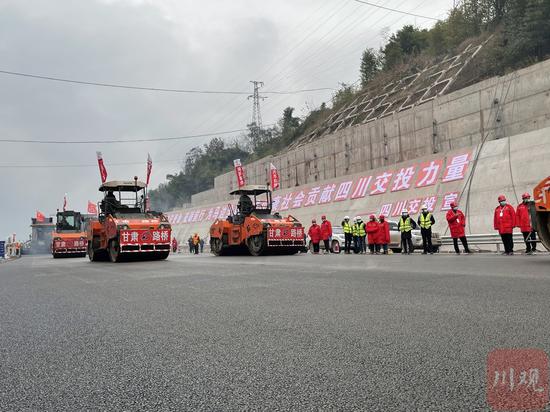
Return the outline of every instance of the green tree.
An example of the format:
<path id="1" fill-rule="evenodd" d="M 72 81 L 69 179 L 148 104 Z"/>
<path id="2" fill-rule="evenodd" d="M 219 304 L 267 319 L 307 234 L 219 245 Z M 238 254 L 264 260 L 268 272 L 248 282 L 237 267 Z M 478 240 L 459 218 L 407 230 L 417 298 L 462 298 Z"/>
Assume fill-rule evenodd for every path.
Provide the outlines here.
<path id="1" fill-rule="evenodd" d="M 363 53 L 361 60 L 360 70 L 361 80 L 361 84 L 363 88 L 366 88 L 368 83 L 373 80 L 376 75 L 380 70 L 381 66 L 381 61 L 380 57 L 376 51 L 371 48 L 367 48 Z"/>
<path id="2" fill-rule="evenodd" d="M 382 50 L 384 61 L 384 69 L 388 70 L 403 62 L 406 57 L 414 56 L 418 54 L 429 46 L 429 34 L 427 30 L 420 30 L 411 25 L 406 25 L 390 37 L 388 42 Z"/>

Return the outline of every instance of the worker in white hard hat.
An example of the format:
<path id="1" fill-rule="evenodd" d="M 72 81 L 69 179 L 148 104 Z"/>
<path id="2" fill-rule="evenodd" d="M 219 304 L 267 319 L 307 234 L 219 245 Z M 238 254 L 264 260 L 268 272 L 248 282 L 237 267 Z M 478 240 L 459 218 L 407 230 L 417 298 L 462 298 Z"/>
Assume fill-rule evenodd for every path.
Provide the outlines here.
<path id="1" fill-rule="evenodd" d="M 351 222 L 350 223 L 350 218 L 349 216 L 345 216 L 343 221 L 341 222 L 341 226 L 342 226 L 345 238 L 344 250 L 346 254 L 350 254 L 351 252 L 351 246 L 353 238 L 353 226 Z"/>
<path id="2" fill-rule="evenodd" d="M 421 213 L 420 214 L 417 222 L 420 227 L 421 231 L 422 238 L 423 244 L 423 254 L 433 254 L 432 235 L 432 226 L 436 223 L 432 213 L 428 209 L 428 205 L 424 204 L 421 209 Z"/>
<path id="3" fill-rule="evenodd" d="M 409 216 L 409 212 L 407 209 L 403 209 L 402 212 L 401 217 L 398 223 L 398 229 L 401 233 L 402 254 L 410 254 L 414 251 L 414 247 L 412 241 L 412 230 L 416 229 L 416 224 L 414 220 Z"/>

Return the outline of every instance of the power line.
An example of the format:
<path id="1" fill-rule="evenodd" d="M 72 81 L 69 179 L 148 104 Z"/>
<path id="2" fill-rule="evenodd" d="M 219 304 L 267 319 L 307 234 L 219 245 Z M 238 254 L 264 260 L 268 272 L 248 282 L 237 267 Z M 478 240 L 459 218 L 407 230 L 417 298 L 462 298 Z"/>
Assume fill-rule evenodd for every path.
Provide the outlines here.
<path id="1" fill-rule="evenodd" d="M 247 131 L 247 129 L 237 129 L 235 130 L 191 135 L 183 136 L 162 138 L 140 139 L 114 140 L 94 140 L 72 141 L 48 140 L 20 139 L 0 139 L 0 142 L 5 143 L 26 143 L 49 144 L 105 144 L 128 143 L 148 142 L 165 141 L 169 141 L 187 139 L 202 137 L 207 137 L 219 135 L 224 135 Z"/>
<path id="2" fill-rule="evenodd" d="M 71 79 L 55 77 L 18 72 L 4 70 L 0 70 L 0 74 L 10 75 L 44 80 L 76 84 L 104 87 L 126 89 L 146 91 L 194 94 L 204 94 L 227 95 L 248 95 L 250 92 L 242 91 L 197 90 L 185 89 L 159 88 L 154 87 L 136 86 L 110 83 L 106 83 L 87 81 Z M 288 91 L 265 91 L 266 94 L 272 94 L 287 95 L 311 92 L 334 90 L 334 88 L 325 87 L 323 88 L 317 88 Z"/>
<path id="3" fill-rule="evenodd" d="M 190 135 L 174 137 L 140 139 L 112 140 L 93 140 L 71 141 L 49 140 L 21 139 L 0 139 L 0 143 L 26 143 L 49 144 L 106 144 L 129 143 L 151 142 L 180 140 L 187 139 L 225 135 L 248 131 L 248 129 L 237 129 L 233 130 Z M 276 124 L 270 124 L 266 127 L 274 126 Z"/>
<path id="4" fill-rule="evenodd" d="M 386 10 L 416 17 L 421 18 L 439 21 L 439 19 L 433 17 L 416 14 L 408 12 L 383 6 L 369 2 L 362 0 L 353 0 L 356 2 L 379 8 Z"/>
<path id="5" fill-rule="evenodd" d="M 97 168 L 98 166 L 97 161 L 96 163 L 84 164 L 54 164 L 46 165 L 44 164 L 40 165 L 34 164 L 0 164 L 0 168 L 26 168 L 24 169 L 33 168 L 77 168 L 92 167 Z M 145 164 L 144 160 L 139 162 L 134 162 L 112 163 L 105 165 L 109 167 L 116 166 L 140 165 Z M 174 159 L 170 160 L 159 160 L 155 161 L 155 164 L 162 163 L 167 163 L 182 162 L 186 159 Z"/>

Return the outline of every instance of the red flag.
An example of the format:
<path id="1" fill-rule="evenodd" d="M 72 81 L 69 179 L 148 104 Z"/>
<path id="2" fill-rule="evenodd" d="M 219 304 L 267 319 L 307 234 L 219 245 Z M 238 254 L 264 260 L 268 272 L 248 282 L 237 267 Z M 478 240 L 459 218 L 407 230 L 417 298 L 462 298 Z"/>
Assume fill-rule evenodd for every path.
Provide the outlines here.
<path id="1" fill-rule="evenodd" d="M 45 221 L 45 217 L 40 211 L 36 211 L 36 221 L 39 222 L 43 222 Z"/>
<path id="2" fill-rule="evenodd" d="M 63 211 L 66 211 L 67 205 L 67 194 L 64 195 L 63 206 Z"/>
<path id="3" fill-rule="evenodd" d="M 106 169 L 103 161 L 101 152 L 96 152 L 97 154 L 97 158 L 100 172 L 102 183 L 106 183 L 105 182 L 107 178 L 107 171 Z"/>
<path id="4" fill-rule="evenodd" d="M 239 188 L 245 185 L 245 178 L 244 169 L 239 158 L 234 160 L 235 172 L 237 177 L 237 181 L 238 185 Z"/>
<path id="5" fill-rule="evenodd" d="M 150 155 L 148 152 L 147 162 L 147 166 L 146 181 L 146 185 L 149 185 L 151 172 L 152 170 L 152 160 Z"/>
<path id="6" fill-rule="evenodd" d="M 96 204 L 90 201 L 88 201 L 88 209 L 87 207 L 88 214 L 90 214 L 97 215 L 97 213 L 98 215 L 97 208 Z"/>
<path id="7" fill-rule="evenodd" d="M 271 182 L 271 186 L 273 190 L 278 189 L 280 186 L 280 181 L 278 171 L 274 164 L 272 163 L 270 163 Z"/>

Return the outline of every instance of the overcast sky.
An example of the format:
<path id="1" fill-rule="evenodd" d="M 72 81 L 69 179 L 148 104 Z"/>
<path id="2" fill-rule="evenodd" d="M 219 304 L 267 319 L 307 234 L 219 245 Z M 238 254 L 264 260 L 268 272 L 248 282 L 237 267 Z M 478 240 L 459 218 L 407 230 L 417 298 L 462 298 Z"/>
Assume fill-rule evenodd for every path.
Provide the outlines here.
<path id="1" fill-rule="evenodd" d="M 428 28 L 432 21 L 378 9 L 350 0 L 160 0 L 1 0 L 0 5 L 0 70 L 13 71 L 88 81 L 162 88 L 251 91 L 250 79 L 265 81 L 264 90 L 283 91 L 328 87 L 336 88 L 340 82 L 357 82 L 360 54 L 365 47 L 381 47 L 384 35 L 408 23 Z M 244 95 L 205 95 L 152 92 L 68 84 L 0 74 L 0 139 L 69 140 L 94 140 L 173 137 L 240 129 L 244 128 L 251 118 L 251 104 Z M 20 240 L 28 238 L 30 219 L 38 210 L 50 216 L 61 207 L 64 193 L 68 193 L 69 207 L 85 212 L 87 200 L 98 201 L 100 180 L 95 157 L 95 151 L 102 151 L 110 179 L 127 179 L 137 175 L 143 179 L 147 152 L 153 157 L 153 188 L 164 181 L 165 174 L 177 172 L 187 150 L 210 139 L 204 137 L 170 142 L 127 144 L 46 145 L 0 142 L 0 170 L 3 188 L 0 206 L 0 240 L 16 232 Z M 261 104 L 264 124 L 275 123 L 286 106 L 293 106 L 301 117 L 331 97 L 330 90 L 284 96 L 272 95 Z M 453 0 L 372 0 L 378 4 L 427 16 L 444 17 Z M 128 162 L 142 162 L 135 165 L 113 165 Z"/>

